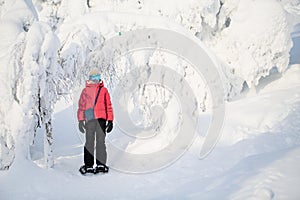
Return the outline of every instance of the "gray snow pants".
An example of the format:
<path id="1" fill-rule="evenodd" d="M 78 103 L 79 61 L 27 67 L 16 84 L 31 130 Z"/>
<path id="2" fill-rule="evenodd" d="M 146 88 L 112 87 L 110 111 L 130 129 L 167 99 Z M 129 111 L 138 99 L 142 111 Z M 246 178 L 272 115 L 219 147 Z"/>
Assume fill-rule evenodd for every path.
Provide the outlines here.
<path id="1" fill-rule="evenodd" d="M 96 163 L 97 165 L 106 164 L 107 156 L 105 140 L 106 135 L 105 131 L 106 127 L 106 120 L 102 119 L 95 119 L 86 123 L 86 140 L 84 150 L 84 164 L 88 167 L 93 167 L 94 163 L 94 156 L 95 146 L 96 146 Z M 96 141 L 96 145 L 95 145 L 95 141 Z"/>

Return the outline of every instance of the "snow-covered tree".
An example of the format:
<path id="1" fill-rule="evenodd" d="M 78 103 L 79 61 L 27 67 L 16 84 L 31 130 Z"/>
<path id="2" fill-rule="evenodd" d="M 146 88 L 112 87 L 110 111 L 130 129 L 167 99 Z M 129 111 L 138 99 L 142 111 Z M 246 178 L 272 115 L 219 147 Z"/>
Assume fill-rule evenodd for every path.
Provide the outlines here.
<path id="1" fill-rule="evenodd" d="M 46 166 L 51 167 L 53 163 L 51 146 L 52 142 L 52 131 L 51 118 L 54 105 L 59 96 L 58 92 L 66 85 L 63 82 L 63 72 L 58 62 L 57 55 L 60 45 L 58 38 L 47 23 L 39 22 L 35 19 L 29 21 L 30 23 L 27 28 L 20 32 L 16 41 L 12 41 L 11 49 L 9 47 L 9 56 L 3 58 L 6 68 L 1 77 L 6 98 L 1 99 L 1 115 L 3 111 L 5 116 L 1 122 L 1 130 L 4 130 L 1 134 L 1 169 L 5 169 L 9 167 L 14 159 L 22 159 L 25 157 L 30 157 L 29 152 L 29 145 L 34 142 L 34 138 L 37 128 L 45 126 L 45 135 L 44 150 Z M 20 4 L 16 3 L 12 6 L 20 6 Z"/>

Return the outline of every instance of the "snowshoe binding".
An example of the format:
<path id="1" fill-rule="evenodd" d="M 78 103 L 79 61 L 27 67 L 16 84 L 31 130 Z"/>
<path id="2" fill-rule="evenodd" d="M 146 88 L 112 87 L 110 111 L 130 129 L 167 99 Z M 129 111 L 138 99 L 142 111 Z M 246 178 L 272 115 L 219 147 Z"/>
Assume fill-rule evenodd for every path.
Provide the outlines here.
<path id="1" fill-rule="evenodd" d="M 92 167 L 88 167 L 84 165 L 80 167 L 79 172 L 83 175 L 85 175 L 89 173 L 92 174 L 94 173 L 94 168 Z"/>
<path id="2" fill-rule="evenodd" d="M 109 171 L 109 167 L 103 164 L 99 164 L 101 165 L 97 165 L 94 169 L 94 174 L 103 173 L 108 173 Z"/>

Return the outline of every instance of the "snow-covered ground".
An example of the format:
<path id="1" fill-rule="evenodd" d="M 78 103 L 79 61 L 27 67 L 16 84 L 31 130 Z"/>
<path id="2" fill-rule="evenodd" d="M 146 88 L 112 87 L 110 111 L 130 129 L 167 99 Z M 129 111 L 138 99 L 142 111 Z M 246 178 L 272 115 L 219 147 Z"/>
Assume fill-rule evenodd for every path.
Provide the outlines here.
<path id="1" fill-rule="evenodd" d="M 56 0 L 0 0 L 1 29 L 0 38 L 0 87 L 1 91 L 0 106 L 0 169 L 9 169 L 0 171 L 0 200 L 31 199 L 45 200 L 64 199 L 263 199 L 300 199 L 299 185 L 300 179 L 300 46 L 299 40 L 300 4 L 298 0 L 279 1 L 275 0 L 254 1 L 248 0 L 209 0 L 205 1 L 191 0 L 164 0 L 139 1 L 131 0 L 90 0 L 91 8 L 86 7 L 86 1 Z M 151 27 L 175 31 L 183 34 L 192 40 L 206 52 L 214 55 L 212 59 L 218 64 L 224 83 L 226 99 L 226 112 L 221 136 L 216 145 L 209 155 L 201 159 L 199 157 L 211 119 L 210 95 L 199 76 L 194 76 L 188 63 L 173 55 L 169 56 L 159 52 L 139 52 L 131 56 L 126 56 L 111 68 L 101 68 L 109 90 L 113 93 L 114 79 L 122 78 L 122 72 L 139 63 L 151 65 L 156 63 L 174 67 L 186 80 L 196 92 L 196 98 L 200 105 L 199 109 L 206 111 L 201 113 L 196 136 L 184 155 L 168 166 L 150 173 L 127 173 L 114 168 L 110 159 L 107 164 L 113 166 L 107 175 L 83 176 L 77 171 L 83 162 L 83 135 L 77 130 L 76 107 L 76 91 L 81 89 L 88 65 L 101 65 L 99 50 L 104 42 L 112 37 L 121 37 L 127 31 Z M 156 142 L 128 143 L 120 136 L 121 132 L 116 123 L 112 133 L 107 136 L 107 141 L 125 146 L 126 150 L 142 154 L 153 151 L 170 142 L 170 134 Z M 47 123 L 50 118 L 53 129 L 53 143 L 50 147 L 45 139 L 45 128 L 38 129 L 35 135 L 35 126 Z M 156 99 L 155 103 L 163 100 L 169 93 L 165 92 L 163 98 L 150 90 L 143 96 Z M 146 119 L 137 119 L 140 115 L 134 113 L 130 116 L 141 124 L 150 122 Z M 144 103 L 137 95 L 133 96 L 133 105 Z M 170 107 L 165 116 L 171 116 L 177 110 Z M 173 123 L 177 116 L 167 117 Z M 51 169 L 52 156 L 55 165 Z M 52 148 L 53 155 L 47 156 Z M 51 161 L 45 163 L 45 158 Z M 30 153 L 30 158 L 25 154 Z M 168 158 L 158 157 L 163 160 Z"/>
<path id="2" fill-rule="evenodd" d="M 0 171 L 0 189 L 1 199 L 151 199 L 274 199 L 298 199 L 300 194 L 297 187 L 300 182 L 300 127 L 299 123 L 300 117 L 300 65 L 293 65 L 282 77 L 274 75 L 264 82 L 257 91 L 247 91 L 246 97 L 227 103 L 226 121 L 224 127 L 221 140 L 211 154 L 203 160 L 199 160 L 199 149 L 203 135 L 197 136 L 193 145 L 185 155 L 171 166 L 153 173 L 145 174 L 128 174 L 112 170 L 109 174 L 85 177 L 79 174 L 78 168 L 82 161 L 82 150 L 83 146 L 75 123 L 73 106 L 63 100 L 58 103 L 54 117 L 54 147 L 55 167 L 51 169 L 44 169 L 37 166 L 43 166 L 42 155 L 37 154 L 42 150 L 41 146 L 34 146 L 32 150 L 34 163 L 27 161 L 18 166 L 14 165 L 9 171 Z"/>

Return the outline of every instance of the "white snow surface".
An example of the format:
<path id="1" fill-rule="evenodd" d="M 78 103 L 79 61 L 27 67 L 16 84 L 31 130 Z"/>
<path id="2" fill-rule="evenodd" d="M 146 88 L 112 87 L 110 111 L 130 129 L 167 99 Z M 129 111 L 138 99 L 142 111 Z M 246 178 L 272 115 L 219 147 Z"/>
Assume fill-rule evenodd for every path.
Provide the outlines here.
<path id="1" fill-rule="evenodd" d="M 34 163 L 26 159 L 19 165 L 13 165 L 9 171 L 0 171 L 1 199 L 136 199 L 225 199 L 299 199 L 299 192 L 297 186 L 300 182 L 299 168 L 300 164 L 300 139 L 299 135 L 300 105 L 299 94 L 300 84 L 300 65 L 294 65 L 281 77 L 275 77 L 273 81 L 268 80 L 265 85 L 260 87 L 258 91 L 248 92 L 244 98 L 228 103 L 226 117 L 221 140 L 211 154 L 203 160 L 199 160 L 199 148 L 205 136 L 200 133 L 196 138 L 193 145 L 186 154 L 171 166 L 153 173 L 145 174 L 128 174 L 116 171 L 112 169 L 109 174 L 86 177 L 79 174 L 78 168 L 82 160 L 82 151 L 83 145 L 81 139 L 82 135 L 77 130 L 77 123 L 74 115 L 75 111 L 72 105 L 62 100 L 56 106 L 54 117 L 54 147 L 55 167 L 51 169 L 44 169 L 43 159 L 41 153 L 41 148 L 38 138 L 36 145 L 32 147 L 32 157 Z M 106 139 L 110 140 L 112 135 Z"/>
<path id="2" fill-rule="evenodd" d="M 87 8 L 86 1 L 62 0 L 0 0 L 0 92 L 0 169 L 10 169 L 0 171 L 0 199 L 174 199 L 300 199 L 300 193 L 297 187 L 300 183 L 300 63 L 290 64 L 290 51 L 293 45 L 291 34 L 294 25 L 300 22 L 300 0 L 221 0 L 164 0 L 90 0 L 91 8 Z M 77 129 L 76 109 L 78 92 L 84 85 L 84 80 L 89 68 L 101 65 L 97 53 L 104 41 L 124 32 L 143 28 L 155 28 L 176 31 L 195 41 L 199 41 L 199 45 L 211 54 L 221 73 L 225 89 L 226 114 L 221 137 L 212 152 L 205 159 L 199 159 L 199 153 L 211 120 L 211 98 L 204 81 L 199 75 L 195 75 L 189 64 L 172 55 L 157 51 L 138 52 L 118 60 L 114 68 L 100 68 L 109 91 L 113 92 L 115 81 L 133 66 L 141 64 L 166 64 L 183 76 L 194 91 L 201 111 L 197 133 L 192 145 L 183 156 L 171 165 L 155 172 L 143 174 L 133 174 L 121 172 L 113 169 L 108 174 L 85 177 L 79 174 L 78 169 L 83 161 L 83 136 Z M 140 125 L 146 125 L 150 122 L 148 106 L 154 103 L 162 104 L 167 100 L 173 106 L 178 106 L 171 98 L 166 100 L 167 92 L 161 98 L 157 93 L 164 93 L 156 88 L 147 90 L 142 99 L 137 91 L 128 107 L 132 111 L 130 117 Z M 150 142 L 128 142 L 119 137 L 121 132 L 116 125 L 113 131 L 106 139 L 131 152 L 141 154 L 159 150 L 172 141 L 173 133 L 165 134 Z M 53 146 L 46 146 L 44 124 L 51 119 L 53 128 Z M 170 108 L 165 115 L 171 124 L 168 128 L 177 128 L 174 114 L 179 108 Z M 54 167 L 50 169 L 46 159 L 52 159 Z M 35 132 L 37 124 L 43 126 Z M 300 48 L 293 46 L 294 51 Z M 136 110 L 136 105 L 142 105 Z M 294 30 L 294 37 L 298 36 Z"/>

